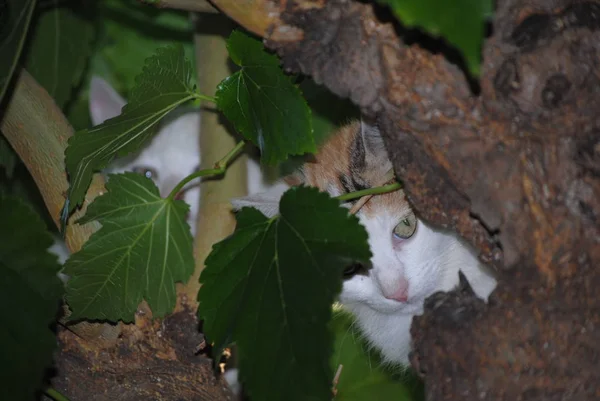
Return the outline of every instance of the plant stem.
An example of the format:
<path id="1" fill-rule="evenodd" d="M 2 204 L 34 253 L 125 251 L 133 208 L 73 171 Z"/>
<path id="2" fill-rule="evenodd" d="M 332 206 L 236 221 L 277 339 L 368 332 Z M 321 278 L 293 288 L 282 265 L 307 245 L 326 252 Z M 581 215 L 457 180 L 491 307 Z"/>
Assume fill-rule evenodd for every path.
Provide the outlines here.
<path id="1" fill-rule="evenodd" d="M 48 388 L 45 390 L 45 394 L 56 401 L 69 401 L 69 399 L 65 396 L 53 388 Z"/>
<path id="2" fill-rule="evenodd" d="M 216 97 L 205 95 L 198 93 L 194 93 L 193 95 L 195 99 L 206 100 L 204 101 L 209 101 L 216 104 L 217 100 Z"/>
<path id="3" fill-rule="evenodd" d="M 206 169 L 198 171 L 189 175 L 179 182 L 176 186 L 171 192 L 166 199 L 173 199 L 182 188 L 189 182 L 196 178 L 201 177 L 209 177 L 221 175 L 225 173 L 230 162 L 242 151 L 246 141 L 241 141 L 232 149 L 221 159 L 215 163 L 214 169 Z"/>
<path id="4" fill-rule="evenodd" d="M 393 183 L 377 187 L 369 188 L 362 190 L 349 193 L 338 196 L 335 198 L 341 201 L 346 201 L 362 197 L 368 195 L 374 195 L 386 193 L 395 191 L 402 188 L 402 184 L 398 182 Z"/>

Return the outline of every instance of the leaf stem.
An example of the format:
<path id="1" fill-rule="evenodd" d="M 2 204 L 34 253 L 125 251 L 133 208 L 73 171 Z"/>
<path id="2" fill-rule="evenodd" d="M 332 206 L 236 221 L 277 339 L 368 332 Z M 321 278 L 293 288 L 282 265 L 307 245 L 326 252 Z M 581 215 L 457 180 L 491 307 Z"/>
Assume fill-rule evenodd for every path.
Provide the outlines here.
<path id="1" fill-rule="evenodd" d="M 338 196 L 335 199 L 342 201 L 346 201 L 351 200 L 362 197 L 368 195 L 374 195 L 386 193 L 394 191 L 402 188 L 402 184 L 398 182 L 396 182 L 389 184 L 385 185 L 366 189 L 358 191 L 352 192 Z"/>
<path id="2" fill-rule="evenodd" d="M 56 401 L 69 401 L 69 399 L 65 396 L 53 388 L 48 388 L 45 390 L 45 394 L 49 397 Z"/>
<path id="3" fill-rule="evenodd" d="M 217 102 L 217 98 L 212 96 L 205 95 L 198 93 L 194 93 L 193 95 L 195 99 L 206 100 L 204 101 L 209 101 L 216 104 Z"/>
<path id="4" fill-rule="evenodd" d="M 188 183 L 198 177 L 211 177 L 221 175 L 225 173 L 227 168 L 230 163 L 242 150 L 245 145 L 245 141 L 240 141 L 237 145 L 226 154 L 223 158 L 216 162 L 213 169 L 206 169 L 195 172 L 189 175 L 179 182 L 167 197 L 167 199 L 173 199 L 182 188 Z"/>

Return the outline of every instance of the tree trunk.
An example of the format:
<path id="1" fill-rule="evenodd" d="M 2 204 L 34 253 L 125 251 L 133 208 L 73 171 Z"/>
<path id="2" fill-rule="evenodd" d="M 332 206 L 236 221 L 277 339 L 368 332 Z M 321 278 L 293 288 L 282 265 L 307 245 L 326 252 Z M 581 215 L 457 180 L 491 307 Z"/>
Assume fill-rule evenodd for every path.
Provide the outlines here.
<path id="1" fill-rule="evenodd" d="M 247 0 L 249 12 L 240 12 L 237 0 L 212 0 L 216 6 L 253 32 L 263 36 L 268 47 L 278 52 L 286 69 L 307 74 L 339 96 L 351 98 L 368 115 L 377 115 L 396 172 L 405 185 L 408 198 L 421 217 L 434 224 L 456 230 L 480 250 L 482 259 L 496 268 L 500 281 L 488 304 L 476 299 L 467 286 L 451 293 L 434 295 L 427 301 L 425 314 L 414 320 L 412 330 L 415 346 L 411 363 L 424 378 L 428 400 L 490 399 L 497 400 L 600 400 L 600 297 L 596 291 L 600 284 L 600 163 L 600 70 L 600 3 L 575 1 L 498 0 L 493 35 L 485 42 L 480 94 L 475 95 L 463 72 L 442 55 L 403 42 L 403 28 L 379 21 L 371 3 L 346 0 Z"/>

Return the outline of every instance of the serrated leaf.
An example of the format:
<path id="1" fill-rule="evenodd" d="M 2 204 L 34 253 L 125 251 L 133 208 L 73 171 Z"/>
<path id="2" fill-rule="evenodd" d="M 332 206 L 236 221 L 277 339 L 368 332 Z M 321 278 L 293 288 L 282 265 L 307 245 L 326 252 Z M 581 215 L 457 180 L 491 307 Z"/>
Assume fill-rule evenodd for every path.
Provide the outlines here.
<path id="1" fill-rule="evenodd" d="M 10 179 L 12 178 L 16 164 L 17 164 L 18 158 L 16 154 L 6 139 L 0 134 L 0 165 L 4 170 L 6 177 Z"/>
<path id="2" fill-rule="evenodd" d="M 194 30 L 188 11 L 151 7 L 140 2 L 116 0 L 103 0 L 98 6 L 98 12 L 103 21 L 105 29 L 100 40 L 100 48 L 96 54 L 91 67 L 94 73 L 103 77 L 121 94 L 128 99 L 130 90 L 135 84 L 135 78 L 139 71 L 139 65 L 143 64 L 145 59 L 158 47 L 163 47 L 177 44 L 183 46 L 185 54 L 191 61 L 193 69 L 195 61 L 193 39 Z M 196 74 L 192 74 L 191 81 L 192 86 L 196 84 Z"/>
<path id="3" fill-rule="evenodd" d="M 55 7 L 44 12 L 37 22 L 27 60 L 26 65 L 27 70 L 32 74 L 39 84 L 43 86 L 54 99 L 59 107 L 63 108 L 71 96 L 72 88 L 80 83 L 87 61 L 91 53 L 93 36 L 93 26 L 91 22 L 76 14 L 68 8 L 59 8 Z M 54 0 L 55 4 L 59 0 Z"/>
<path id="4" fill-rule="evenodd" d="M 0 275 L 0 321 L 0 364 L 5 367 L 2 376 L 2 398 L 9 400 L 27 400 L 34 399 L 34 392 L 42 386 L 45 369 L 50 366 L 56 345 L 55 337 L 50 326 L 55 320 L 63 290 L 62 284 L 56 275 L 60 268 L 55 255 L 50 254 L 47 250 L 52 243 L 52 238 L 39 216 L 24 203 L 16 198 L 0 196 Z"/>
<path id="5" fill-rule="evenodd" d="M 391 400 L 398 401 L 419 401 L 424 400 L 421 383 L 412 375 L 408 372 L 403 372 L 398 367 L 396 373 L 389 368 L 385 368 L 379 355 L 367 345 L 361 334 L 353 325 L 353 319 L 347 312 L 337 311 L 334 315 L 331 324 L 335 338 L 334 353 L 331 359 L 331 363 L 334 371 L 342 364 L 342 370 L 336 387 L 337 394 L 333 401 L 387 401 Z"/>
<path id="6" fill-rule="evenodd" d="M 285 193 L 280 202 L 281 216 L 269 219 L 253 208 L 243 208 L 236 216 L 238 225 L 233 235 L 214 246 L 201 277 L 202 286 L 199 292 L 199 315 L 204 321 L 203 330 L 218 350 L 231 342 L 236 342 L 238 350 L 240 377 L 251 398 L 264 401 L 275 400 L 328 400 L 331 396 L 331 382 L 333 374 L 328 363 L 332 352 L 332 337 L 327 325 L 331 315 L 331 306 L 341 287 L 343 269 L 353 261 L 367 262 L 371 256 L 367 242 L 367 234 L 355 216 L 349 215 L 347 209 L 340 207 L 339 202 L 313 188 L 296 186 Z"/>
<path id="7" fill-rule="evenodd" d="M 176 300 L 176 282 L 187 282 L 194 269 L 194 262 L 190 229 L 185 219 L 189 207 L 184 201 L 160 198 L 158 187 L 149 179 L 134 172 L 114 175 L 109 175 L 106 187 L 108 192 L 95 200 L 89 207 L 81 223 L 96 220 L 102 224 L 101 229 L 90 237 L 81 250 L 70 257 L 65 264 L 64 273 L 71 277 L 67 284 L 67 301 L 73 312 L 69 319 L 75 320 L 81 318 L 115 321 L 122 320 L 128 322 L 133 321 L 135 312 L 143 298 L 147 301 L 156 318 L 173 311 Z"/>
<path id="8" fill-rule="evenodd" d="M 388 4 L 405 27 L 420 27 L 429 33 L 436 36 L 441 35 L 462 52 L 471 71 L 475 76 L 479 74 L 481 55 L 481 45 L 483 41 L 485 18 L 491 14 L 492 6 L 491 0 L 458 0 L 454 1 L 442 0 L 377 0 L 383 4 Z"/>
<path id="9" fill-rule="evenodd" d="M 244 137 L 254 143 L 261 150 L 261 161 L 271 165 L 286 160 L 289 155 L 297 155 L 316 151 L 309 108 L 303 98 L 301 92 L 283 72 L 279 66 L 279 61 L 277 57 L 266 52 L 262 44 L 239 31 L 234 31 L 226 42 L 230 57 L 241 69 L 221 82 L 218 86 L 216 95 L 218 107 Z"/>
<path id="10" fill-rule="evenodd" d="M 6 90 L 15 71 L 28 30 L 32 15 L 36 2 L 35 0 L 5 0 L 0 3 L 0 102 L 4 97 Z"/>
<path id="11" fill-rule="evenodd" d="M 178 106 L 192 99 L 196 96 L 190 84 L 190 78 L 193 72 L 181 46 L 159 48 L 155 55 L 147 59 L 142 72 L 136 79 L 136 85 L 130 93 L 129 102 L 122 110 L 121 115 L 92 128 L 78 132 L 70 139 L 65 153 L 67 170 L 70 180 L 67 206 L 69 213 L 82 202 L 94 172 L 102 169 L 116 156 L 123 156 L 139 149 L 155 132 L 156 124 L 167 114 Z"/>
<path id="12" fill-rule="evenodd" d="M 159 47 L 181 44 L 187 57 L 191 62 L 195 72 L 195 59 L 193 37 L 193 26 L 188 11 L 151 7 L 141 2 L 117 0 L 103 0 L 95 5 L 95 16 L 102 26 L 99 31 L 94 53 L 90 61 L 83 84 L 77 93 L 77 97 L 67 110 L 67 116 L 76 131 L 93 125 L 88 111 L 89 83 L 93 75 L 101 76 L 114 88 L 127 99 L 131 90 L 135 84 L 135 79 L 148 56 Z M 196 83 L 196 74 L 192 74 L 190 82 L 192 88 Z"/>

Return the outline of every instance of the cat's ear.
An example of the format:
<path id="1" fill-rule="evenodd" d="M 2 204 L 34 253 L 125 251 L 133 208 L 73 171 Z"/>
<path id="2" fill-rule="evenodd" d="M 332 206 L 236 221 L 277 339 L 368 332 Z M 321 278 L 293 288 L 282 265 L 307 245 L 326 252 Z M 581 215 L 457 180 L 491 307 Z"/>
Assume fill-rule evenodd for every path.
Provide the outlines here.
<path id="1" fill-rule="evenodd" d="M 245 197 L 231 199 L 231 203 L 234 211 L 237 211 L 244 207 L 253 207 L 257 209 L 269 218 L 279 214 L 279 202 L 283 194 L 290 186 L 283 181 L 279 181 L 271 187 L 265 192 L 256 194 L 252 194 Z"/>
<path id="2" fill-rule="evenodd" d="M 122 107 L 126 104 L 126 101 L 112 88 L 108 82 L 97 76 L 93 76 L 90 85 L 89 110 L 93 125 L 98 125 L 108 119 L 118 116 L 121 112 Z"/>
<path id="3" fill-rule="evenodd" d="M 354 141 L 351 154 L 351 164 L 358 172 L 362 171 L 375 169 L 379 170 L 380 166 L 387 163 L 388 158 L 384 143 L 379 129 L 374 119 L 362 117 L 360 123 L 360 130 Z"/>
<path id="4" fill-rule="evenodd" d="M 375 119 L 362 116 L 360 123 L 360 134 L 365 153 L 368 156 L 374 156 L 378 157 L 382 154 L 386 154 L 385 146 L 378 126 Z"/>

